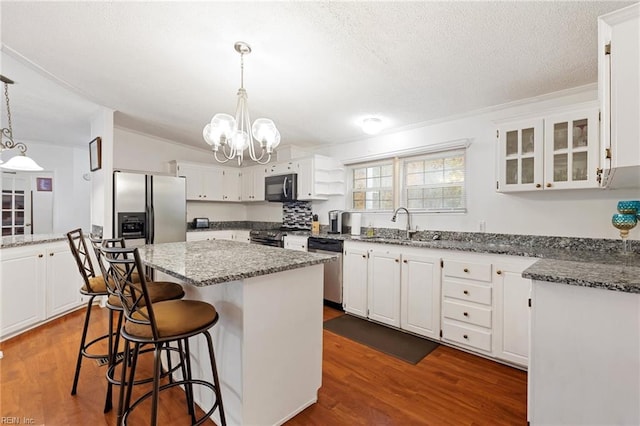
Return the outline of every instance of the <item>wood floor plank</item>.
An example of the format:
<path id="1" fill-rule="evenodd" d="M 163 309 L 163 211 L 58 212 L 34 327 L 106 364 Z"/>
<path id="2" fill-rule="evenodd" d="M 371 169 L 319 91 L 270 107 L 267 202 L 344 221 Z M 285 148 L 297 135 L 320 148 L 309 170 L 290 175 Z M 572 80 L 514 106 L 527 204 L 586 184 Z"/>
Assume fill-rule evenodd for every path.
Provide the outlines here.
<path id="1" fill-rule="evenodd" d="M 330 332 L 323 331 L 323 380 L 318 402 L 287 422 L 288 426 L 333 425 L 526 425 L 526 372 L 442 345 L 415 366 Z M 0 344 L 4 357 L 0 362 L 0 417 L 34 418 L 34 425 L 116 425 L 115 412 L 102 413 L 105 391 L 105 367 L 100 367 L 92 360 L 84 359 L 76 397 L 70 394 L 84 311 L 80 310 Z M 186 413 L 184 393 L 177 388 L 161 395 L 160 425 L 182 425 L 191 423 Z M 93 307 L 91 336 L 95 337 L 107 328 L 107 310 Z M 149 405 L 145 403 L 132 416 L 130 425 L 148 425 Z M 325 321 L 343 313 L 325 306 L 324 315 Z M 139 367 L 148 371 L 150 356 Z M 136 386 L 136 396 L 149 388 Z M 118 388 L 114 387 L 114 405 Z"/>

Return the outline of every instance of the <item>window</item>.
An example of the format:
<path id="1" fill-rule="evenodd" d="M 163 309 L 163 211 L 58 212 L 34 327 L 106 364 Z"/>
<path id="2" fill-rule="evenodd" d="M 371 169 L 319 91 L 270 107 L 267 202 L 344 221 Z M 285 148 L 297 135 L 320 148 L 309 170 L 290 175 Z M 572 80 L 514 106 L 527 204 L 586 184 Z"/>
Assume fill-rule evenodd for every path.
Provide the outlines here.
<path id="1" fill-rule="evenodd" d="M 456 151 L 402 159 L 402 166 L 403 171 L 402 194 L 403 205 L 410 209 L 417 210 L 440 211 L 460 211 L 465 209 L 465 158 L 464 151 Z"/>
<path id="2" fill-rule="evenodd" d="M 449 150 L 420 155 L 408 156 L 369 163 L 357 164 L 350 167 L 351 209 L 362 211 L 390 211 L 402 205 L 413 211 L 440 212 L 466 212 L 465 161 L 465 149 Z"/>
<path id="3" fill-rule="evenodd" d="M 392 160 L 380 163 L 357 166 L 352 169 L 352 208 L 356 210 L 393 210 L 393 164 Z"/>

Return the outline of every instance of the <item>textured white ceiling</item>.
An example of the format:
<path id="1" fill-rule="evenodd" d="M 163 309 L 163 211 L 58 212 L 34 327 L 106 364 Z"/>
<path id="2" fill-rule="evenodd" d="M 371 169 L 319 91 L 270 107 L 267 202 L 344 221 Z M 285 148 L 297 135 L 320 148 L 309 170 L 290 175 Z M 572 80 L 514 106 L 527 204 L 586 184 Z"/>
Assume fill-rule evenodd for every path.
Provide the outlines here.
<path id="1" fill-rule="evenodd" d="M 364 137 L 355 120 L 370 113 L 385 116 L 394 129 L 597 81 L 597 17 L 630 2 L 539 1 L 485 2 L 17 2 L 1 1 L 2 73 L 18 82 L 11 92 L 15 134 L 31 140 L 49 140 L 52 129 L 42 124 L 52 120 L 55 132 L 69 131 L 68 143 L 87 143 L 80 127 L 97 104 L 116 109 L 116 124 L 205 149 L 201 130 L 215 112 L 234 113 L 239 77 L 239 56 L 232 47 L 237 40 L 249 42 L 254 52 L 245 58 L 245 81 L 252 118 L 272 117 L 283 135 L 283 144 L 310 146 L 345 142 Z M 73 92 L 68 101 L 55 86 L 60 84 Z M 33 83 L 34 67 L 46 81 Z"/>

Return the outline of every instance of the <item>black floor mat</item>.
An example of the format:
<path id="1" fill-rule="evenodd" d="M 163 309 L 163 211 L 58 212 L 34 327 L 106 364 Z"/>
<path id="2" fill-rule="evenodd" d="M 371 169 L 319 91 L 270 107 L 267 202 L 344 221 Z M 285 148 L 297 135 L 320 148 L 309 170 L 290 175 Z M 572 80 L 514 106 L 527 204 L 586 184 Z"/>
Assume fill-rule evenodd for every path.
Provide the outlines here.
<path id="1" fill-rule="evenodd" d="M 425 339 L 391 328 L 349 315 L 343 315 L 338 317 L 324 322 L 325 329 L 347 338 L 358 342 L 384 353 L 408 362 L 412 364 L 416 364 L 432 351 L 437 348 L 439 344 L 430 340 Z"/>

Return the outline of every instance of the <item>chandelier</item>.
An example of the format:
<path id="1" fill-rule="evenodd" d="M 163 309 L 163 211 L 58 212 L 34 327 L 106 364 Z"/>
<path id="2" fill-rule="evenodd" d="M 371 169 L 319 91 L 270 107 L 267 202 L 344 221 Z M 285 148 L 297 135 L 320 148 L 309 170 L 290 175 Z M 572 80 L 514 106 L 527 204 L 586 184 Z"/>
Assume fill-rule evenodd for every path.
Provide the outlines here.
<path id="1" fill-rule="evenodd" d="M 4 76 L 0 75 L 0 81 L 2 81 L 4 85 L 4 94 L 6 102 L 6 106 L 8 119 L 8 128 L 1 128 L 2 138 L 0 141 L 0 156 L 3 151 L 17 148 L 20 152 L 20 154 L 13 157 L 4 163 L 0 157 L 0 168 L 19 171 L 39 171 L 44 170 L 35 161 L 26 155 L 27 148 L 25 144 L 21 142 L 16 143 L 13 138 L 12 121 L 9 101 L 8 88 L 8 84 L 15 84 L 12 80 Z"/>
<path id="2" fill-rule="evenodd" d="M 246 42 L 236 42 L 234 48 L 240 55 L 241 70 L 240 87 L 237 93 L 238 97 L 235 118 L 228 114 L 222 113 L 215 114 L 210 122 L 203 129 L 204 140 L 211 145 L 215 160 L 223 164 L 235 158 L 240 166 L 243 161 L 244 151 L 248 149 L 249 155 L 252 160 L 260 164 L 268 163 L 274 150 L 280 143 L 280 134 L 272 120 L 265 118 L 258 118 L 251 126 L 248 105 L 248 97 L 243 85 L 244 81 L 244 55 L 251 53 L 251 47 Z M 259 155 L 255 146 L 256 141 L 259 146 Z M 218 157 L 221 153 L 223 158 Z"/>

